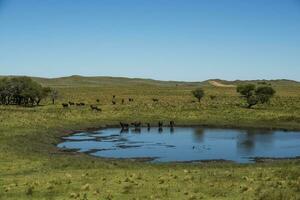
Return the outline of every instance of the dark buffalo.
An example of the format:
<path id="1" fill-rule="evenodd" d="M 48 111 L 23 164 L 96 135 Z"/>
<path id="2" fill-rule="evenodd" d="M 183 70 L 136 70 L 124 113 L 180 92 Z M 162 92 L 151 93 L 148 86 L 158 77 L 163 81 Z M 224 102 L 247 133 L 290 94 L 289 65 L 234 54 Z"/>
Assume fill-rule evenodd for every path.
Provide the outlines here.
<path id="1" fill-rule="evenodd" d="M 159 100 L 160 99 L 153 98 L 152 101 L 154 102 L 158 102 Z"/>
<path id="2" fill-rule="evenodd" d="M 158 123 L 158 127 L 162 128 L 163 126 L 163 122 L 159 121 Z"/>
<path id="3" fill-rule="evenodd" d="M 170 126 L 172 129 L 175 125 L 175 122 L 174 121 L 170 121 Z"/>
<path id="4" fill-rule="evenodd" d="M 121 129 L 124 130 L 128 130 L 129 128 L 129 124 L 128 123 L 124 123 L 120 122 Z"/>
<path id="5" fill-rule="evenodd" d="M 63 108 L 68 108 L 69 104 L 65 103 L 62 103 Z"/>
<path id="6" fill-rule="evenodd" d="M 102 110 L 102 109 L 97 107 L 97 106 L 92 105 L 90 106 L 93 111 L 101 112 Z"/>

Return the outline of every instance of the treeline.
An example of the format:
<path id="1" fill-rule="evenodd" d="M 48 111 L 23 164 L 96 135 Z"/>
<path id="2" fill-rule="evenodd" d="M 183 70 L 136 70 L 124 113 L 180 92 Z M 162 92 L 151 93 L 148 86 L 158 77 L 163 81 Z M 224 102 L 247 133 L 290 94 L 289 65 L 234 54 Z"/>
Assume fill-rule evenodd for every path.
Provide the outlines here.
<path id="1" fill-rule="evenodd" d="M 46 98 L 52 90 L 48 87 L 43 87 L 38 83 L 32 80 L 31 78 L 27 77 L 16 77 L 14 78 L 8 78 L 0 79 L 0 104 L 5 105 L 15 105 L 32 106 L 39 105 L 42 99 Z"/>

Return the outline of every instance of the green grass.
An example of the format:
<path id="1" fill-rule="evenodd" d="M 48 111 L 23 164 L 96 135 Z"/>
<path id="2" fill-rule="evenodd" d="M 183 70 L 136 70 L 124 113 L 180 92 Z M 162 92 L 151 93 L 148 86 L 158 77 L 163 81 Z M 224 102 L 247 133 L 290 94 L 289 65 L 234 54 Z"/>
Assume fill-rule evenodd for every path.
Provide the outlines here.
<path id="1" fill-rule="evenodd" d="M 11 106 L 0 106 L 0 199 L 192 199 L 300 199 L 300 162 L 296 160 L 244 165 L 225 163 L 182 164 L 154 164 L 95 158 L 82 154 L 63 152 L 54 147 L 60 141 L 60 137 L 70 133 L 70 131 L 116 124 L 120 121 L 138 121 L 155 123 L 159 120 L 169 121 L 174 119 L 177 125 L 201 125 L 235 127 L 246 127 L 300 129 L 300 85 L 296 83 L 280 82 L 271 82 L 278 92 L 270 105 L 258 106 L 253 109 L 243 109 L 243 102 L 237 95 L 234 88 L 219 88 L 210 86 L 206 83 L 157 82 L 150 80 L 107 79 L 74 77 L 70 79 L 50 80 L 40 79 L 41 84 L 55 86 L 59 90 L 61 97 L 55 105 L 51 105 L 50 101 L 44 101 L 43 106 L 30 108 Z M 104 111 L 100 113 L 92 112 L 88 107 L 63 109 L 60 104 L 67 101 L 84 102 L 88 104 L 97 104 L 95 99 L 100 99 L 100 106 Z M 192 102 L 191 90 L 202 84 L 207 94 L 201 104 Z M 124 105 L 120 104 L 121 98 L 133 97 L 135 101 Z M 111 105 L 112 95 L 116 95 L 117 105 Z M 158 98 L 160 103 L 153 103 L 151 98 Z M 215 100 L 210 100 L 209 95 L 217 95 Z"/>

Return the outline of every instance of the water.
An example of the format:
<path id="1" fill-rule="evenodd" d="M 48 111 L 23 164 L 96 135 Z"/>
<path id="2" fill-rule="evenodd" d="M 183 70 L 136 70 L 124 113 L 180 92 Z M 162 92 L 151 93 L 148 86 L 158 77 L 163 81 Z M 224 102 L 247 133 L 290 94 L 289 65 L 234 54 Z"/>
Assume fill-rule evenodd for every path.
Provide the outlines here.
<path id="1" fill-rule="evenodd" d="M 239 163 L 245 163 L 254 162 L 253 158 L 257 157 L 272 158 L 276 158 L 295 157 L 300 156 L 300 132 L 269 131 L 259 130 L 246 130 L 224 129 L 175 127 L 172 131 L 169 127 L 159 131 L 158 127 L 149 129 L 143 127 L 140 131 L 130 130 L 127 132 L 120 132 L 120 128 L 110 128 L 92 132 L 84 132 L 75 134 L 65 138 L 64 142 L 59 144 L 58 147 L 66 149 L 72 149 L 80 152 L 84 152 L 94 156 L 114 158 L 152 158 L 152 162 L 178 162 L 212 160 L 224 160 L 233 161 Z"/>

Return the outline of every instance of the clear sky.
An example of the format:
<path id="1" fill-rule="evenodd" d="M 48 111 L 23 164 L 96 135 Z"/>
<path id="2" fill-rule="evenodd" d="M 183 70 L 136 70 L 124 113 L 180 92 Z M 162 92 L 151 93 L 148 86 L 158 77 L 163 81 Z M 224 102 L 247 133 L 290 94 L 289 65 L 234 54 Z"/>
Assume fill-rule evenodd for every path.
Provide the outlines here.
<path id="1" fill-rule="evenodd" d="M 74 74 L 92 76 L 116 76 L 150 78 L 165 80 L 175 80 L 198 81 L 213 78 L 220 78 L 229 80 L 240 79 L 276 79 L 281 78 L 292 79 L 300 81 L 300 0 L 0 0 L 0 75 L 27 75 L 49 77 L 67 76 Z"/>

